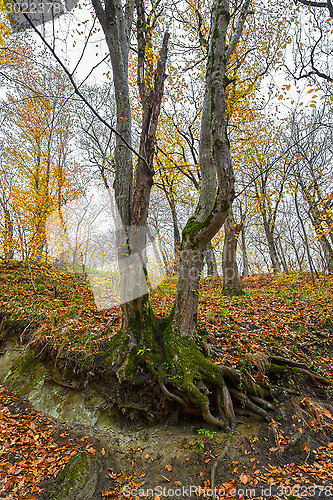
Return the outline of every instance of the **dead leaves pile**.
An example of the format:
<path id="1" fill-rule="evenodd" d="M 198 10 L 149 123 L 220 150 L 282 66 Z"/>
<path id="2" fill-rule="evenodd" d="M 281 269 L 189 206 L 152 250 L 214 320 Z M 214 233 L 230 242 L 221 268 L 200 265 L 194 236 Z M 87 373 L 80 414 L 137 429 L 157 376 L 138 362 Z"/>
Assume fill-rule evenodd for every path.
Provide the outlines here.
<path id="1" fill-rule="evenodd" d="M 16 404 L 17 399 L 10 394 L 6 388 L 0 386 L 0 497 L 6 500 L 35 500 L 35 495 L 41 492 L 40 484 L 45 480 L 57 475 L 65 466 L 68 461 L 80 451 L 79 447 L 69 443 L 60 447 L 55 441 L 53 435 L 53 427 L 51 421 L 36 411 L 22 411 Z"/>

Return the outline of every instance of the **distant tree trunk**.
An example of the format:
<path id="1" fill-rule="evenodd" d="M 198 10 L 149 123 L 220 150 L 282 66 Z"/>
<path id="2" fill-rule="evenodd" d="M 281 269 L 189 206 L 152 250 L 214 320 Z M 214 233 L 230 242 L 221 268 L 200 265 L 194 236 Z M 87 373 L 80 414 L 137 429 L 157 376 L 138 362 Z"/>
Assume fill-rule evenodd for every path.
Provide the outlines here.
<path id="1" fill-rule="evenodd" d="M 289 269 L 282 246 L 281 241 L 279 238 L 277 241 L 277 245 L 279 248 L 280 258 L 282 263 L 283 271 L 287 274 L 289 274 Z"/>
<path id="2" fill-rule="evenodd" d="M 178 219 L 177 215 L 175 202 L 174 197 L 165 191 L 166 196 L 171 212 L 172 216 L 173 228 L 174 252 L 174 263 L 172 269 L 172 273 L 176 275 L 178 272 L 180 255 L 181 243 L 181 236 L 179 228 Z"/>
<path id="3" fill-rule="evenodd" d="M 297 191 L 295 194 L 295 204 L 297 215 L 301 225 L 303 233 L 303 239 L 305 246 L 307 254 L 310 272 L 311 274 L 312 283 L 314 283 L 315 282 L 313 261 L 311 256 L 310 251 L 307 234 L 306 231 L 302 218 L 299 211 L 297 196 Z"/>
<path id="4" fill-rule="evenodd" d="M 238 239 L 244 223 L 237 224 L 236 226 L 231 208 L 224 224 L 225 236 L 223 250 L 223 293 L 229 296 L 240 295 L 244 293 L 241 288 L 239 279 L 236 255 Z"/>
<path id="5" fill-rule="evenodd" d="M 249 270 L 249 263 L 246 245 L 245 230 L 244 223 L 241 230 L 241 247 L 242 255 L 243 267 L 242 276 L 243 278 L 248 277 L 250 273 Z"/>
<path id="6" fill-rule="evenodd" d="M 4 224 L 4 231 L 3 238 L 4 254 L 5 260 L 8 260 L 13 258 L 14 254 L 14 228 L 13 223 L 10 212 L 7 208 L 3 207 L 4 211 L 4 215 L 5 219 Z"/>
<path id="7" fill-rule="evenodd" d="M 213 247 L 211 241 L 210 241 L 207 246 L 205 252 L 205 261 L 207 265 L 207 274 L 212 277 L 217 278 L 219 277 L 217 268 L 217 264 L 215 255 Z"/>
<path id="8" fill-rule="evenodd" d="M 309 212 L 310 219 L 315 230 L 317 235 L 318 240 L 321 246 L 326 264 L 326 269 L 329 274 L 333 274 L 333 250 L 328 238 L 321 228 L 321 223 L 317 215 L 316 210 L 312 207 L 310 207 Z"/>
<path id="9" fill-rule="evenodd" d="M 266 237 L 271 261 L 274 272 L 281 272 L 281 267 L 278 256 L 275 239 L 274 238 L 274 225 L 269 223 L 267 219 L 264 214 L 263 219 L 263 221 L 265 233 Z"/>

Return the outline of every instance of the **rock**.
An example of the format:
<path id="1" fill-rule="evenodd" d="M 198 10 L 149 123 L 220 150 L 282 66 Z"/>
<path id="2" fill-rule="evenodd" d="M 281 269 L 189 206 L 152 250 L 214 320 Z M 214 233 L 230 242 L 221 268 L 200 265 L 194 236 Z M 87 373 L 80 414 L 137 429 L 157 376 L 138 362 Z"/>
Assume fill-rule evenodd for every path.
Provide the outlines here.
<path id="1" fill-rule="evenodd" d="M 45 494 L 40 495 L 41 500 L 94 500 L 96 497 L 96 491 L 101 471 L 101 466 L 93 455 L 82 452 L 71 459 L 57 479 L 55 485 L 50 489 L 46 487 Z"/>

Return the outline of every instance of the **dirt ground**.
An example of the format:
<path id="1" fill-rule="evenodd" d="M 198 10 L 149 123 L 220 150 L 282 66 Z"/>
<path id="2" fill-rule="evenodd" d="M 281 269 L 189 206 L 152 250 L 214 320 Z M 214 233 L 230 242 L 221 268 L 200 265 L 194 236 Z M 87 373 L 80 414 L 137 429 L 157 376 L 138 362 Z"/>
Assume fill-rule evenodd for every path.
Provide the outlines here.
<path id="1" fill-rule="evenodd" d="M 164 423 L 149 427 L 141 421 L 119 421 L 118 428 L 102 430 L 82 425 L 69 425 L 46 417 L 32 408 L 29 402 L 17 398 L 2 387 L 1 411 L 2 421 L 18 425 L 21 439 L 24 434 L 23 422 L 28 422 L 27 443 L 31 427 L 37 434 L 38 439 L 25 449 L 20 441 L 10 439 L 10 427 L 1 439 L 1 462 L 0 466 L 2 490 L 0 498 L 8 500 L 47 500 L 60 499 L 65 500 L 130 499 L 151 498 L 157 500 L 164 498 L 194 499 L 211 497 L 211 480 L 219 490 L 218 498 L 320 498 L 322 493 L 333 492 L 332 472 L 333 440 L 330 430 L 310 428 L 309 417 L 314 418 L 314 410 L 311 404 L 329 413 L 330 399 L 319 398 L 315 393 L 285 399 L 274 415 L 273 425 L 263 422 L 260 417 L 246 416 L 240 407 L 237 428 L 231 437 L 206 425 L 194 417 L 186 421 L 173 415 Z M 46 427 L 51 431 L 44 438 L 43 448 L 49 450 L 49 457 L 55 456 L 59 459 L 53 474 L 47 474 L 47 468 L 39 467 L 36 446 L 44 432 L 38 426 Z M 300 488 L 316 488 L 298 492 L 301 496 L 285 495 L 294 483 Z M 35 465 L 33 459 L 37 465 L 35 487 L 29 488 L 29 474 Z M 220 456 L 222 450 L 226 452 L 224 458 Z M 63 460 L 64 452 L 69 458 Z"/>

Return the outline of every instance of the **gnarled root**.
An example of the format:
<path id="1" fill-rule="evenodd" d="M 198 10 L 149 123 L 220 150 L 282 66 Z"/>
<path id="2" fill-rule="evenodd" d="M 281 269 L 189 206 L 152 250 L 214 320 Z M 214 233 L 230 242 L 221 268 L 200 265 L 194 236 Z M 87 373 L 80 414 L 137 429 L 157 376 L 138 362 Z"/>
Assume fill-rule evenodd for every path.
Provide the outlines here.
<path id="1" fill-rule="evenodd" d="M 268 375 L 306 375 L 313 382 L 327 385 L 333 383 L 326 378 L 310 371 L 305 364 L 275 356 L 268 358 L 264 368 L 265 378 L 262 379 L 263 372 L 258 371 L 262 380 L 256 380 L 253 374 L 246 370 L 238 370 L 222 365 L 215 364 L 200 352 L 193 339 L 173 331 L 171 323 L 166 321 L 159 322 L 151 314 L 147 314 L 146 328 L 135 331 L 129 339 L 119 333 L 111 343 L 109 351 L 112 366 L 118 365 L 117 374 L 122 378 L 131 378 L 139 367 L 148 371 L 158 382 L 162 393 L 165 397 L 183 407 L 186 412 L 201 414 L 206 422 L 227 432 L 232 431 L 236 424 L 234 401 L 238 401 L 251 411 L 259 415 L 267 421 L 271 420 L 268 411 L 274 411 L 277 407 L 268 400 L 277 396 L 281 389 L 269 384 Z M 214 416 L 215 411 L 218 416 Z"/>
<path id="2" fill-rule="evenodd" d="M 228 430 L 224 421 L 219 419 L 219 418 L 213 416 L 210 411 L 208 402 L 206 402 L 202 407 L 202 414 L 204 419 L 207 423 L 220 428 L 225 431 L 227 431 Z"/>

